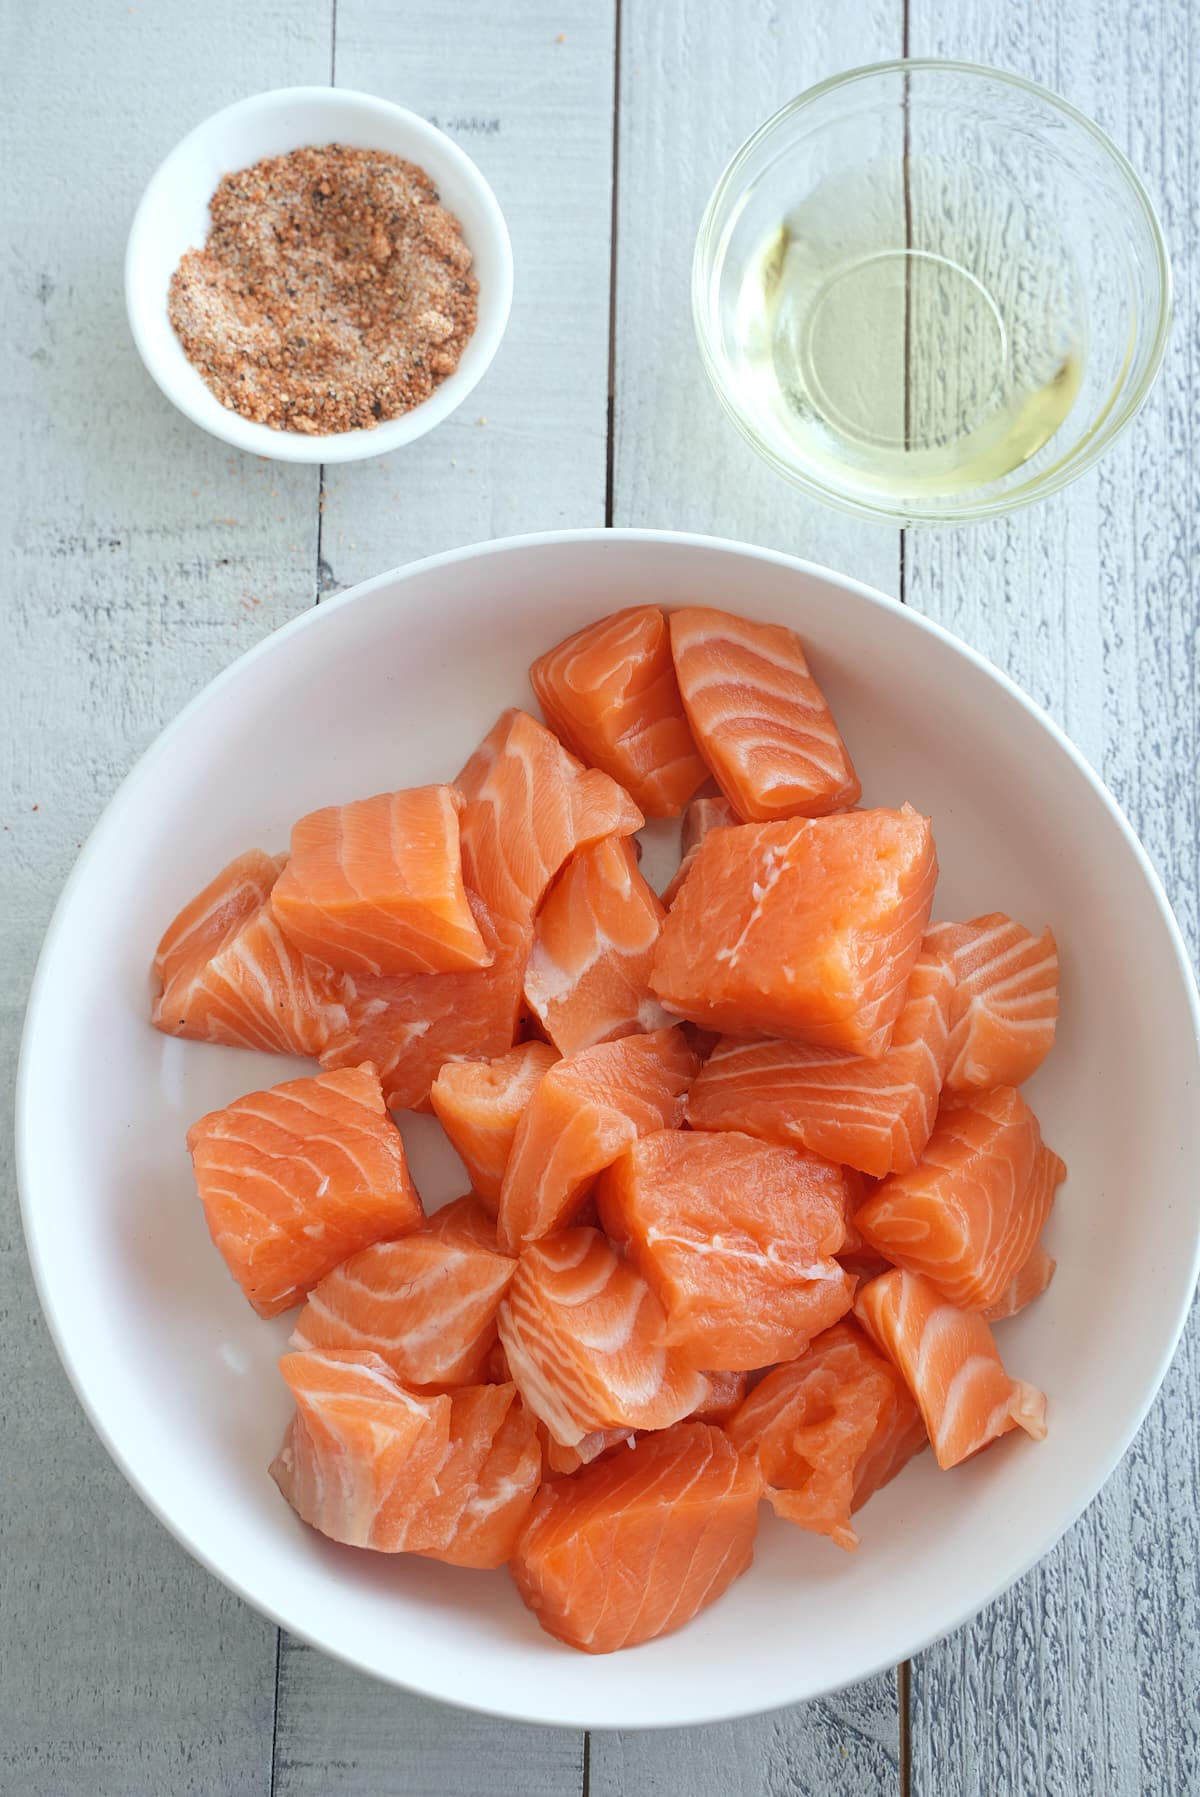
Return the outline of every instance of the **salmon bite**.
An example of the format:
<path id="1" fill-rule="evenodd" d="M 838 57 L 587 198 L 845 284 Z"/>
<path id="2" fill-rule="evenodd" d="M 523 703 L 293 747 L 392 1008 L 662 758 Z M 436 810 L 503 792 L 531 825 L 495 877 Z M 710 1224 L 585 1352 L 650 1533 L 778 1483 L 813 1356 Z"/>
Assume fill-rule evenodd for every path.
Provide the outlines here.
<path id="1" fill-rule="evenodd" d="M 198 1189 L 213 1242 L 262 1316 L 298 1309 L 281 1372 L 296 1405 L 271 1476 L 301 1520 L 338 1543 L 480 1569 L 504 1567 L 539 1626 L 570 1648 L 606 1654 L 681 1628 L 750 1567 L 762 1501 L 787 1523 L 849 1551 L 860 1547 L 860 1510 L 931 1442 L 938 1468 L 952 1468 L 1014 1430 L 1045 1435 L 1045 1395 L 1007 1371 L 990 1328 L 1042 1297 L 1056 1268 L 1044 1235 L 1065 1170 L 1020 1090 L 1055 1045 L 1058 947 L 1001 912 L 931 923 L 938 867 L 933 820 L 912 804 L 864 807 L 853 762 L 795 631 L 706 608 L 642 605 L 596 620 L 537 658 L 529 674 L 548 721 L 507 709 L 450 783 L 353 797 L 300 818 L 287 857 L 253 849 L 230 862 L 168 925 L 153 961 L 155 1027 L 194 1040 L 316 1060 L 324 1071 L 237 1099 L 188 1131 Z M 472 1188 L 427 1218 L 390 1111 L 431 1111 Z M 659 897 L 642 871 L 644 817 L 679 817 L 680 861 Z"/>

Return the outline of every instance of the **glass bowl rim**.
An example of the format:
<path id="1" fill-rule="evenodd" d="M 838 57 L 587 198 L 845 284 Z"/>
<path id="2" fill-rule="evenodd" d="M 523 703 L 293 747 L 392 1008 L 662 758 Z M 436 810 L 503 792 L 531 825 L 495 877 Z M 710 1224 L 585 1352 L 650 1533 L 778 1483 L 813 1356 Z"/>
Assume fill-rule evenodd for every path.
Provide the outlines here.
<path id="1" fill-rule="evenodd" d="M 1172 322 L 1173 278 L 1165 236 L 1155 205 L 1133 164 L 1100 126 L 1072 104 L 1043 85 L 1011 72 L 968 61 L 937 58 L 903 58 L 882 61 L 835 73 L 785 102 L 747 137 L 728 160 L 709 197 L 696 238 L 690 275 L 693 323 L 707 377 L 728 415 L 755 449 L 794 485 L 827 503 L 861 517 L 901 524 L 963 523 L 1005 515 L 1069 485 L 1097 463 L 1141 409 L 1153 387 L 1163 360 Z M 934 502 L 906 505 L 865 498 L 845 487 L 801 469 L 777 453 L 731 395 L 711 339 L 708 311 L 709 271 L 714 266 L 718 218 L 753 154 L 787 122 L 830 93 L 879 76 L 903 76 L 914 72 L 961 75 L 1010 87 L 1039 101 L 1090 137 L 1123 181 L 1149 233 L 1159 285 L 1159 300 L 1153 338 L 1140 379 L 1125 393 L 1119 387 L 1104 411 L 1088 426 L 1079 446 L 1042 474 L 993 497 L 951 507 Z"/>

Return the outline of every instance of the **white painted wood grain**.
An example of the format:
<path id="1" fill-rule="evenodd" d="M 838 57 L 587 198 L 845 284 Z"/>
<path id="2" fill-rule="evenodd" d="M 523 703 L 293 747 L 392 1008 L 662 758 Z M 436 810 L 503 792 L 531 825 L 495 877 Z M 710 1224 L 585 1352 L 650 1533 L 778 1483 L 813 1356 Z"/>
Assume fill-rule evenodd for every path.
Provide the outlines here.
<path id="1" fill-rule="evenodd" d="M 477 161 L 496 191 L 513 239 L 515 295 L 508 330 L 490 372 L 459 413 L 424 440 L 380 460 L 327 471 L 322 550 L 332 584 L 345 585 L 419 555 L 512 533 L 604 522 L 606 451 L 614 36 L 614 0 L 528 0 L 500 9 L 486 0 L 431 6 L 411 0 L 338 0 L 337 83 L 375 91 L 436 121 Z"/>
<path id="2" fill-rule="evenodd" d="M 463 411 L 427 439 L 378 461 L 327 471 L 321 545 L 327 586 L 347 585 L 399 562 L 454 545 L 511 533 L 604 521 L 607 439 L 608 315 L 615 13 L 610 0 L 525 0 L 501 14 L 486 0 L 464 0 L 445 8 L 391 0 L 338 0 L 336 73 L 337 83 L 377 92 L 436 120 L 478 161 L 497 192 L 513 238 L 516 294 L 509 329 L 493 368 Z M 365 1797 L 552 1797 L 581 1789 L 584 1745 L 580 1732 L 523 1727 L 451 1710 L 379 1685 L 284 1637 L 279 1668 L 274 1797 L 325 1797 L 335 1786 Z"/>
<path id="3" fill-rule="evenodd" d="M 1105 125 L 1147 178 L 1171 240 L 1177 284 L 1176 326 L 1162 381 L 1145 413 L 1099 471 L 1044 506 L 986 527 L 945 535 L 909 533 L 907 596 L 1002 664 L 1059 718 L 1114 787 L 1163 875 L 1194 951 L 1198 943 L 1197 690 L 1197 520 L 1200 480 L 1195 444 L 1196 348 L 1200 317 L 1194 250 L 1200 167 L 1192 126 L 1197 102 L 1193 72 L 1200 63 L 1200 14 L 1185 5 L 1079 4 L 1047 9 L 1026 1 L 999 8 L 979 0 L 950 11 L 929 0 L 912 0 L 912 54 L 949 54 L 997 64 L 1045 81 Z M 1194 1324 L 1136 1445 L 1099 1499 L 1039 1569 L 964 1631 L 915 1660 L 912 1673 L 912 1790 L 915 1797 L 992 1797 L 1001 1792 L 1171 1797 L 1200 1790 L 1200 1349 Z"/>
<path id="4" fill-rule="evenodd" d="M 614 421 L 614 523 L 691 529 L 776 546 L 830 565 L 895 593 L 898 583 L 898 532 L 862 523 L 808 501 L 756 457 L 725 418 L 701 368 L 690 315 L 690 268 L 695 232 L 712 187 L 738 144 L 780 104 L 837 69 L 900 54 L 902 22 L 899 0 L 842 8 L 779 6 L 764 0 L 703 9 L 679 0 L 626 0 L 622 10 Z M 643 1797 L 688 1792 L 690 1797 L 836 1791 L 878 1797 L 899 1791 L 899 1724 L 895 1677 L 888 1674 L 820 1703 L 729 1726 L 663 1733 L 593 1734 L 590 1749 L 590 1788 L 595 1797 Z"/>
<path id="5" fill-rule="evenodd" d="M 760 458 L 727 419 L 702 370 L 691 318 L 691 254 L 704 207 L 726 163 L 745 138 L 785 101 L 839 69 L 901 54 L 902 0 L 863 0 L 848 6 L 784 5 L 765 0 L 700 7 L 683 0 L 626 0 L 623 6 L 616 309 L 614 523 L 721 533 L 821 561 L 894 593 L 898 584 L 898 535 L 895 529 L 856 520 L 804 497 Z"/>
<path id="6" fill-rule="evenodd" d="M 580 1731 L 513 1724 L 408 1695 L 382 1685 L 315 1652 L 297 1647 L 285 1637 L 280 1673 L 280 1704 L 276 1735 L 274 1797 L 329 1797 L 337 1790 L 359 1797 L 577 1797 L 583 1788 L 584 1738 Z"/>
<path id="7" fill-rule="evenodd" d="M 328 69 L 329 9 L 281 0 L 256 8 L 253 32 L 236 0 L 199 7 L 92 2 L 5 9 L 0 57 L 9 86 L 0 126 L 0 180 L 4 211 L 2 385 L 10 451 L 0 495 L 4 622 L 0 729 L 0 1019 L 7 1090 L 29 977 L 51 906 L 84 834 L 138 752 L 191 694 L 235 654 L 314 597 L 316 471 L 275 469 L 235 456 L 176 415 L 142 371 L 123 321 L 122 265 L 125 231 L 141 188 L 161 157 L 193 122 L 255 87 L 322 79 Z M 178 1549 L 111 1465 L 67 1386 L 38 1310 L 19 1229 L 6 1100 L 0 1158 L 0 1460 L 0 1790 L 18 1797 L 202 1797 L 268 1794 L 276 1633 Z"/>
<path id="8" fill-rule="evenodd" d="M 842 1692 L 830 1700 L 783 1710 L 758 1718 L 685 1730 L 591 1734 L 589 1797 L 790 1797 L 899 1797 L 898 1724 L 895 1688 L 892 1678 L 877 1678 Z M 805 1626 L 803 1616 L 797 1616 L 797 1628 Z"/>

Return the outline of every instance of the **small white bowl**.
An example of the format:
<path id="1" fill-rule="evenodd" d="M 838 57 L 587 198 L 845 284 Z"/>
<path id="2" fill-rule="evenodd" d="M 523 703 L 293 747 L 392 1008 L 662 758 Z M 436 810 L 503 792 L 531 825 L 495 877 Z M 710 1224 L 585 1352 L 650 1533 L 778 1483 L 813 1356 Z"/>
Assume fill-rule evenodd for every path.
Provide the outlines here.
<path id="1" fill-rule="evenodd" d="M 326 87 L 295 87 L 254 95 L 213 115 L 182 140 L 160 165 L 144 192 L 131 227 L 125 262 L 126 306 L 133 337 L 147 369 L 164 394 L 193 422 L 239 449 L 277 460 L 314 463 L 346 462 L 383 454 L 418 438 L 449 416 L 479 383 L 499 347 L 510 312 L 513 278 L 511 245 L 503 214 L 491 188 L 477 166 L 450 138 L 418 116 L 387 101 L 361 93 Z M 248 420 L 221 404 L 186 357 L 167 315 L 168 283 L 186 250 L 203 246 L 209 227 L 209 201 L 223 175 L 298 148 L 333 143 L 394 153 L 426 169 L 443 203 L 460 221 L 479 285 L 477 325 L 456 369 L 419 406 L 374 428 L 320 435 L 278 430 Z"/>

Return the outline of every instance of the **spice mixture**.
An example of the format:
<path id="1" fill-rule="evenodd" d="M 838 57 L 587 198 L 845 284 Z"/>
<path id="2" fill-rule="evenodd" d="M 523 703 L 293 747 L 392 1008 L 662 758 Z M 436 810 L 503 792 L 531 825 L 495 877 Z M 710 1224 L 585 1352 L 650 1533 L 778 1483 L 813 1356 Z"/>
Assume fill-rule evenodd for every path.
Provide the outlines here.
<path id="1" fill-rule="evenodd" d="M 456 366 L 476 324 L 478 287 L 457 219 L 441 206 L 426 171 L 389 153 L 332 145 L 301 149 L 223 177 L 211 201 L 211 226 L 204 249 L 187 251 L 171 280 L 168 315 L 188 357 L 224 406 L 275 429 L 321 434 L 371 426 L 419 405 Z"/>

